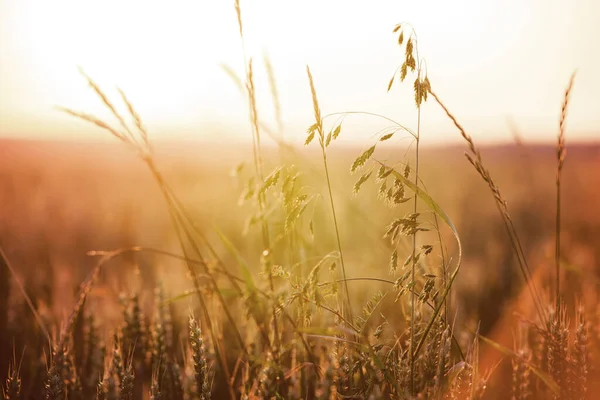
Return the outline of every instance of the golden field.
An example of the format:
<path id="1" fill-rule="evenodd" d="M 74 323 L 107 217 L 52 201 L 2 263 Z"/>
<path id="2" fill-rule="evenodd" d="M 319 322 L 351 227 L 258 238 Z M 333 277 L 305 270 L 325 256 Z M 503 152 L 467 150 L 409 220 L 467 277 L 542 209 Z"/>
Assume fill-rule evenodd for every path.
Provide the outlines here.
<path id="1" fill-rule="evenodd" d="M 596 399 L 600 390 L 600 144 L 589 132 L 598 128 L 592 111 L 596 76 L 574 70 L 557 103 L 556 124 L 546 121 L 556 80 L 577 60 L 590 68 L 599 60 L 591 53 L 594 4 L 555 10 L 542 5 L 507 8 L 444 5 L 438 10 L 411 8 L 431 30 L 440 32 L 427 60 L 420 55 L 417 34 L 408 22 L 391 26 L 399 62 L 386 88 L 401 95 L 393 104 L 377 100 L 366 82 L 379 82 L 387 57 L 379 39 L 379 24 L 358 7 L 341 19 L 335 6 L 328 5 L 337 25 L 319 5 L 277 9 L 282 19 L 267 18 L 258 6 L 242 18 L 240 2 L 236 0 L 226 19 L 215 6 L 208 14 L 190 6 L 149 7 L 145 18 L 133 4 L 82 8 L 70 3 L 24 7 L 11 3 L 9 50 L 16 58 L 0 66 L 11 82 L 0 91 L 11 96 L 2 112 L 0 138 L 25 132 L 56 140 L 0 139 L 0 389 L 4 399 L 89 400 L 185 400 L 568 399 Z M 262 65 L 252 60 L 257 51 L 253 36 L 265 31 L 278 42 L 285 88 L 297 88 L 300 81 L 289 64 L 296 59 L 312 59 L 302 75 L 305 97 L 280 93 L 270 57 L 264 52 Z M 105 76 L 122 69 L 139 99 L 140 110 L 122 89 L 108 92 L 80 67 L 81 89 L 63 73 L 64 62 L 84 57 Z M 220 65 L 245 102 L 241 111 L 202 57 L 234 60 L 227 47 L 236 41 L 244 70 Z M 479 147 L 498 139 L 500 113 L 516 115 L 528 134 L 519 134 L 514 124 L 511 144 Z M 403 118 L 403 123 L 376 112 L 331 110 L 333 99 L 343 107 L 378 104 Z M 201 115 L 203 141 L 178 140 L 194 129 Z M 281 103 L 294 104 L 293 119 L 284 121 Z M 51 98 L 60 104 L 51 117 L 41 109 Z M 180 137 L 153 133 L 158 121 Z M 518 12 L 512 32 L 505 32 L 505 18 Z M 571 35 L 556 36 L 555 17 Z M 438 112 L 454 139 L 443 138 Z M 190 39 L 196 34 L 208 43 L 199 48 Z M 482 138 L 483 125 L 497 132 Z M 128 27 L 135 22 L 135 36 L 118 27 Z M 243 129 L 238 111 L 249 117 Z M 89 105 L 94 98 L 105 114 Z M 449 86 L 459 93 L 446 98 Z M 275 12 L 275 3 L 261 6 Z"/>
<path id="2" fill-rule="evenodd" d="M 149 330 L 155 304 L 154 287 L 162 285 L 174 314 L 173 352 L 182 358 L 186 313 L 198 307 L 193 297 L 179 295 L 193 289 L 185 263 L 151 249 L 182 254 L 161 190 L 134 152 L 115 144 L 86 144 L 3 140 L 0 169 L 2 249 L 54 338 L 76 301 L 79 287 L 98 259 L 86 254 L 92 250 L 111 250 L 139 246 L 149 250 L 124 254 L 107 264 L 86 300 L 84 314 L 93 315 L 99 331 L 108 334 L 122 325 L 122 296 L 136 294 L 148 318 L 146 325 Z M 467 344 L 475 329 L 511 348 L 518 336 L 514 327 L 528 318 L 517 313 L 523 308 L 513 301 L 525 290 L 503 222 L 486 185 L 465 159 L 461 145 L 421 150 L 421 177 L 429 193 L 453 220 L 463 246 L 462 268 L 452 288 L 450 316 L 458 339 Z M 235 257 L 216 232 L 221 232 L 249 265 L 260 287 L 269 288 L 260 271 L 262 242 L 256 225 L 245 232 L 252 205 L 239 203 L 252 157 L 251 146 L 233 145 L 226 150 L 217 145 L 198 143 L 163 143 L 156 152 L 156 164 L 190 216 L 204 234 L 225 267 L 238 276 L 241 272 Z M 527 256 L 542 288 L 550 288 L 553 280 L 555 225 L 555 150 L 550 146 L 519 145 L 483 148 L 482 153 L 505 198 Z M 595 316 L 600 236 L 599 185 L 600 147 L 593 145 L 570 145 L 564 171 L 562 230 L 564 292 L 571 306 L 583 302 L 589 315 Z M 390 243 L 382 237 L 390 220 L 411 210 L 411 203 L 392 207 L 377 199 L 377 186 L 369 181 L 356 196 L 351 193 L 358 174 L 348 172 L 353 159 L 365 149 L 344 145 L 330 148 L 328 157 L 341 240 L 349 278 L 378 278 L 395 280 L 389 272 Z M 283 151 L 271 146 L 265 150 L 265 170 L 282 163 L 300 170 L 308 194 L 318 199 L 298 224 L 298 236 L 306 251 L 295 272 L 305 278 L 320 256 L 336 251 L 335 233 L 326 197 L 327 185 L 319 163 L 321 154 L 310 147 Z M 13 276 L 6 269 L 2 271 L 4 313 L 1 368 L 4 377 L 15 353 L 19 361 L 40 367 L 20 368 L 26 399 L 41 395 L 45 379 L 40 355 L 50 352 Z M 388 283 L 366 281 L 349 283 L 354 308 L 360 309 L 375 292 L 394 293 Z M 392 330 L 401 328 L 407 308 L 390 295 L 375 310 L 397 324 Z M 505 357 L 492 376 L 510 376 L 510 359 L 483 342 L 480 357 Z M 314 315 L 311 326 L 332 328 L 337 324 L 322 310 Z M 215 313 L 218 336 L 229 346 L 226 321 Z M 449 256 L 456 257 L 456 248 L 447 229 L 441 229 Z M 387 158 L 405 150 L 392 144 L 379 152 Z M 591 350 L 600 338 L 592 325 L 587 333 Z M 288 265 L 285 245 L 281 244 L 277 262 Z M 273 213 L 272 230 L 281 231 L 281 218 Z M 436 243 L 437 237 L 424 232 L 419 241 Z M 246 336 L 255 330 L 246 322 L 240 322 Z M 404 239 L 402 258 L 409 254 L 410 242 Z M 225 298 L 234 310 L 241 306 L 232 297 Z M 494 385 L 492 378 L 487 395 L 496 399 Z M 242 160 L 247 164 L 238 175 L 233 173 Z M 430 259 L 434 270 L 440 262 L 439 255 Z M 274 283 L 291 289 L 282 277 Z M 330 273 L 322 272 L 322 280 L 331 280 Z M 223 287 L 231 287 L 221 276 Z"/>

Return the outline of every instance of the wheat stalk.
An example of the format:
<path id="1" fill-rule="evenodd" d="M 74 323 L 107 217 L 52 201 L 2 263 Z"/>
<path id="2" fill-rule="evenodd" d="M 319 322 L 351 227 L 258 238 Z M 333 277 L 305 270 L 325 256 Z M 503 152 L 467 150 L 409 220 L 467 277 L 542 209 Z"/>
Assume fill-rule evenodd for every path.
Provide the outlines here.
<path id="1" fill-rule="evenodd" d="M 571 91 L 573 87 L 576 71 L 574 71 L 571 76 L 566 90 L 564 94 L 564 98 L 561 109 L 558 140 L 557 147 L 557 161 L 556 184 L 557 189 L 556 196 L 556 239 L 555 256 L 556 278 L 556 307 L 558 311 L 560 303 L 560 252 L 561 210 L 561 178 L 564 161 L 566 155 L 565 140 L 565 126 L 567 114 L 567 108 Z"/>

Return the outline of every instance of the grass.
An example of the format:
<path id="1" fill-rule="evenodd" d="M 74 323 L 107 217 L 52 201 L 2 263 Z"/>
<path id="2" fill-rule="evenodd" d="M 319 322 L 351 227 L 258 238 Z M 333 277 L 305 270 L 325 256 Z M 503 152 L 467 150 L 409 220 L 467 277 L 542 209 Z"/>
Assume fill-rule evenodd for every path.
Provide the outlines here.
<path id="1" fill-rule="evenodd" d="M 237 230 L 197 222 L 192 209 L 161 169 L 161 161 L 140 116 L 122 91 L 118 92 L 130 119 L 129 123 L 98 85 L 81 71 L 89 86 L 114 117 L 119 127 L 82 112 L 62 107 L 61 111 L 105 130 L 138 155 L 162 199 L 175 248 L 121 244 L 109 250 L 87 248 L 95 262 L 81 285 L 67 317 L 53 314 L 43 307 L 42 294 L 22 282 L 8 252 L 0 251 L 0 283 L 15 282 L 0 293 L 0 317 L 6 321 L 0 329 L 6 380 L 2 392 L 6 399 L 34 398 L 59 399 L 319 399 L 506 398 L 510 387 L 512 399 L 593 398 L 600 325 L 591 298 L 598 295 L 593 273 L 580 271 L 578 285 L 561 285 L 560 275 L 572 276 L 562 265 L 577 266 L 561 253 L 561 179 L 565 154 L 565 124 L 573 77 L 566 91 L 561 112 L 557 150 L 554 305 L 544 266 L 535 266 L 505 198 L 474 140 L 449 110 L 426 75 L 424 62 L 419 58 L 415 31 L 405 23 L 394 28 L 399 45 L 404 47 L 404 60 L 387 87 L 390 91 L 397 75 L 402 82 L 410 72 L 415 73 L 416 132 L 389 118 L 369 111 L 321 114 L 315 80 L 307 66 L 315 122 L 307 130 L 306 146 L 316 138 L 321 151 L 317 154 L 285 144 L 273 67 L 266 61 L 275 112 L 277 158 L 262 147 L 263 133 L 274 135 L 257 110 L 253 62 L 244 55 L 245 78 L 240 87 L 247 99 L 253 140 L 251 170 L 240 166 L 234 171 L 240 190 L 238 210 L 217 215 L 225 226 L 228 215 L 240 229 L 242 212 L 247 212 L 243 237 Z M 516 264 L 523 278 L 523 294 L 502 293 L 506 301 L 515 299 L 516 319 L 509 313 L 495 320 L 495 329 L 481 329 L 485 314 L 464 311 L 474 303 L 456 287 L 470 277 L 464 274 L 464 254 L 470 252 L 452 216 L 425 181 L 428 160 L 420 147 L 422 103 L 433 97 L 467 143 L 466 159 L 493 197 L 508 244 L 503 250 L 506 271 Z M 364 117 L 391 125 L 378 132 L 377 141 L 349 162 L 351 174 L 362 172 L 352 186 L 352 194 L 339 189 L 347 174 L 330 161 L 350 119 Z M 176 283 L 144 278 L 149 258 L 173 266 L 182 263 L 186 271 L 171 268 L 166 276 Z M 112 296 L 94 294 L 111 286 L 104 281 L 113 273 L 127 282 L 118 302 L 102 304 Z M 403 135 L 414 142 L 414 154 L 399 153 L 397 142 L 389 158 L 382 156 L 388 144 Z M 491 218 L 483 223 L 491 240 L 500 243 Z M 241 6 L 235 2 L 242 49 L 244 41 Z M 371 227 L 378 240 L 363 244 Z M 4 355 L 12 337 L 12 360 Z M 124 268 L 119 272 L 108 267 L 118 263 Z M 465 218 L 477 218 L 474 211 L 467 211 Z M 210 183 L 203 190 L 216 192 Z M 560 295 L 569 292 L 574 302 Z"/>

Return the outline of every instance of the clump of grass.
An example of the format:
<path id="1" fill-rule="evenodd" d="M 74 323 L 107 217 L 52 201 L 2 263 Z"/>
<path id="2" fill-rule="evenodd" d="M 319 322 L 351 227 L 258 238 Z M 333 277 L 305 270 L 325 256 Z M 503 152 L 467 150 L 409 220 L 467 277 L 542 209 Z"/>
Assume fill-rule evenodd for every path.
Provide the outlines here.
<path id="1" fill-rule="evenodd" d="M 132 131 L 104 93 L 93 80 L 82 72 L 88 83 L 119 122 L 122 128 L 122 132 L 89 114 L 78 112 L 65 108 L 59 108 L 64 112 L 104 129 L 136 151 L 148 167 L 159 186 L 167 203 L 170 215 L 186 261 L 187 267 L 195 289 L 195 293 L 204 314 L 204 320 L 209 331 L 213 337 L 212 343 L 215 348 L 215 353 L 219 355 L 218 361 L 224 374 L 229 377 L 229 371 L 221 342 L 215 337 L 211 319 L 207 313 L 208 308 L 195 269 L 196 264 L 189 262 L 188 245 L 197 258 L 201 260 L 200 264 L 208 277 L 214 292 L 222 305 L 226 316 L 235 333 L 241 348 L 246 348 L 228 306 L 219 290 L 216 278 L 208 267 L 200 247 L 201 243 L 205 245 L 209 253 L 215 255 L 214 250 L 206 240 L 205 236 L 191 222 L 189 216 L 160 173 L 154 161 L 152 147 L 149 141 L 147 133 L 132 105 L 122 92 L 120 92 L 123 101 L 126 105 L 139 132 L 137 137 Z M 86 297 L 97 278 L 101 265 L 107 260 L 105 259 L 98 264 L 90 278 L 83 287 L 81 295 L 70 320 L 74 320 L 79 313 Z M 66 327 L 73 326 L 70 322 Z M 232 281 L 235 286 L 237 282 Z"/>

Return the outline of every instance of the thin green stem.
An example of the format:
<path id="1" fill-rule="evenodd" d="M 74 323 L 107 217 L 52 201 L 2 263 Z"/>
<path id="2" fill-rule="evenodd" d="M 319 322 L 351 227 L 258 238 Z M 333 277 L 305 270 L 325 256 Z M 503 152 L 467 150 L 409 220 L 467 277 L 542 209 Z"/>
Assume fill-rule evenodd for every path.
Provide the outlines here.
<path id="1" fill-rule="evenodd" d="M 417 134 L 407 127 L 396 121 L 390 118 L 380 114 L 371 112 L 359 111 L 347 111 L 345 112 L 338 112 L 327 114 L 323 116 L 323 120 L 329 117 L 343 115 L 364 115 L 377 117 L 392 123 L 408 133 L 416 140 Z"/>
<path id="2" fill-rule="evenodd" d="M 328 189 L 329 196 L 333 217 L 338 249 L 343 277 L 346 278 L 346 270 L 343 255 L 335 206 L 333 198 L 331 181 L 328 167 L 326 149 L 327 145 L 323 128 L 323 117 L 322 119 L 315 86 L 310 69 L 307 65 L 307 75 L 308 75 L 311 92 L 315 119 L 315 124 L 313 128 L 317 130 L 319 137 L 319 143 L 322 150 L 322 155 Z M 348 307 L 348 312 L 351 322 L 353 319 L 352 306 L 347 284 L 344 285 Z"/>
<path id="3" fill-rule="evenodd" d="M 352 307 L 349 291 L 346 279 L 347 279 L 346 271 L 343 254 L 339 231 L 336 212 L 333 198 L 332 189 L 328 166 L 327 161 L 327 157 L 324 144 L 321 145 L 322 153 L 326 178 L 327 182 L 329 196 L 332 212 L 337 243 L 339 253 L 340 261 L 344 283 L 344 289 L 345 289 L 348 306 L 348 312 L 350 321 L 354 320 L 353 316 Z"/>
<path id="4" fill-rule="evenodd" d="M 411 353 L 410 362 L 410 387 L 411 393 L 414 393 L 414 383 L 415 355 L 414 351 L 415 323 L 415 305 L 416 297 L 414 289 L 415 281 L 416 260 L 417 230 L 413 233 L 412 254 L 411 279 L 411 286 L 414 290 L 411 290 L 411 324 L 410 355 Z M 420 133 L 421 111 L 420 105 L 418 107 L 418 123 L 415 148 L 415 185 L 418 190 L 419 178 L 419 155 Z M 415 193 L 414 200 L 413 212 L 416 216 L 418 203 L 418 197 Z"/>

